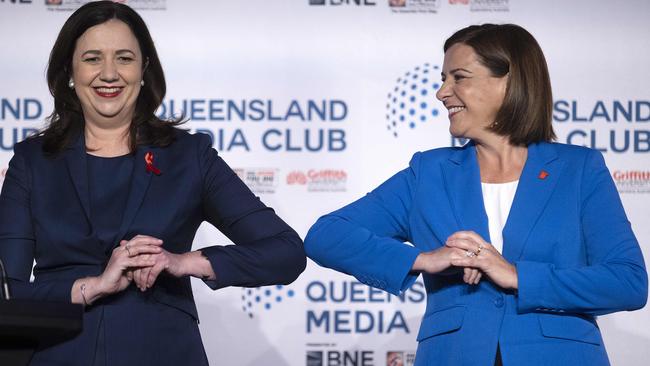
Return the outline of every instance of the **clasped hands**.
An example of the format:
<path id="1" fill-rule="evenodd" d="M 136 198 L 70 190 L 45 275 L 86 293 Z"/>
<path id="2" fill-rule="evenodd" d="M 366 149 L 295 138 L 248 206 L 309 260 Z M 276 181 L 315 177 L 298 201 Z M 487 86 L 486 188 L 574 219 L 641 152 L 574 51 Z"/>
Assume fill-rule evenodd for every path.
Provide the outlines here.
<path id="1" fill-rule="evenodd" d="M 193 251 L 180 254 L 171 253 L 162 247 L 163 241 L 155 237 L 144 235 L 138 235 L 129 240 L 122 240 L 119 246 L 112 251 L 111 256 L 102 274 L 95 277 L 86 277 L 77 279 L 73 284 L 71 292 L 71 302 L 79 304 L 90 305 L 99 298 L 120 292 L 127 288 L 133 282 L 142 291 L 152 287 L 159 275 L 163 272 L 175 277 L 193 276 L 209 280 L 216 280 L 216 275 L 209 260 L 199 251 Z"/>
<path id="2" fill-rule="evenodd" d="M 106 293 L 114 293 L 124 290 L 133 281 L 142 292 L 152 287 L 159 275 L 164 271 L 170 275 L 177 277 L 188 275 L 184 268 L 186 254 L 177 254 L 171 253 L 162 248 L 163 240 L 154 237 L 145 235 L 138 235 L 129 240 L 121 240 L 119 246 L 114 249 L 107 265 L 100 278 Z"/>
<path id="3" fill-rule="evenodd" d="M 471 231 L 459 231 L 450 236 L 443 247 L 430 252 L 421 253 L 416 260 L 413 269 L 432 274 L 440 274 L 455 268 L 463 268 L 463 281 L 469 284 L 478 284 L 484 275 L 497 285 L 506 289 L 518 289 L 518 280 L 515 266 L 509 263 L 491 244 L 486 242 L 481 236 Z"/>

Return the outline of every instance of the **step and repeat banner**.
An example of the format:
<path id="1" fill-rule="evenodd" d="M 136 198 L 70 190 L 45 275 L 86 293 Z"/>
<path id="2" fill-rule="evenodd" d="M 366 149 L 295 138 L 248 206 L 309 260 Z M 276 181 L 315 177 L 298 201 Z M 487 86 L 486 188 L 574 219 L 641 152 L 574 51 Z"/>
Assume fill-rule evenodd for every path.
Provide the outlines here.
<path id="1" fill-rule="evenodd" d="M 554 92 L 554 123 L 560 142 L 599 148 L 604 154 L 646 258 L 650 260 L 650 71 L 650 2 L 643 0 L 616 1 L 512 0 L 260 0 L 234 1 L 124 0 L 144 17 L 154 38 L 167 78 L 168 94 L 158 113 L 166 117 L 183 113 L 190 119 L 185 128 L 211 135 L 215 147 L 246 184 L 303 236 L 319 216 L 354 200 L 406 166 L 415 151 L 460 144 L 449 136 L 447 113 L 433 95 L 440 86 L 443 40 L 466 25 L 489 22 L 521 24 L 537 38 L 547 56 Z M 306 272 L 292 285 L 248 289 L 232 288 L 212 292 L 198 280 L 193 283 L 204 344 L 212 365 L 356 365 L 361 366 L 412 365 L 420 316 L 424 312 L 425 288 L 419 280 L 400 298 L 362 284 L 352 278 L 309 263 Z M 0 167 L 4 175 L 14 144 L 40 128 L 53 106 L 44 78 L 50 48 L 66 18 L 87 0 L 0 0 Z M 613 365 L 646 365 L 650 357 L 650 309 L 614 314 L 598 318 Z M 218 230 L 204 224 L 196 238 L 194 247 L 230 243 Z"/>

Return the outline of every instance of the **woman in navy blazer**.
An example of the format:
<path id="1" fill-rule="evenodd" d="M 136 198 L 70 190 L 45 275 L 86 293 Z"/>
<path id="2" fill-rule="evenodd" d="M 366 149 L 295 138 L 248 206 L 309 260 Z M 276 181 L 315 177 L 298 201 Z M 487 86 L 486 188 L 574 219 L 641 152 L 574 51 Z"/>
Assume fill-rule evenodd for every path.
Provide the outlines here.
<path id="1" fill-rule="evenodd" d="M 4 261 L 15 298 L 71 302 L 85 305 L 83 332 L 69 342 L 37 350 L 31 365 L 207 365 L 197 323 L 198 319 L 189 276 L 202 278 L 213 290 L 229 286 L 255 286 L 290 283 L 303 271 L 306 259 L 300 237 L 253 194 L 217 154 L 208 136 L 189 134 L 174 127 L 179 123 L 159 120 L 154 114 L 165 94 L 164 75 L 151 38 L 143 20 L 126 5 L 105 1 L 84 5 L 66 21 L 51 52 L 47 75 L 55 106 L 49 125 L 40 135 L 17 144 L 0 194 L 0 258 Z M 202 222 L 209 221 L 237 245 L 210 247 L 190 252 L 195 233 Z M 34 282 L 30 283 L 33 260 Z"/>
<path id="2" fill-rule="evenodd" d="M 306 254 L 320 264 L 353 275 L 364 283 L 398 294 L 408 288 L 422 273 L 427 293 L 427 306 L 419 332 L 415 365 L 605 365 L 609 363 L 595 316 L 643 307 L 647 300 L 648 282 L 643 257 L 601 153 L 587 148 L 551 143 L 555 137 L 551 123 L 552 103 L 550 83 L 544 55 L 534 38 L 520 26 L 484 24 L 459 30 L 446 41 L 441 87 L 436 95 L 449 111 L 451 135 L 471 139 L 462 148 L 442 148 L 414 154 L 409 166 L 361 199 L 318 220 L 305 239 Z"/>

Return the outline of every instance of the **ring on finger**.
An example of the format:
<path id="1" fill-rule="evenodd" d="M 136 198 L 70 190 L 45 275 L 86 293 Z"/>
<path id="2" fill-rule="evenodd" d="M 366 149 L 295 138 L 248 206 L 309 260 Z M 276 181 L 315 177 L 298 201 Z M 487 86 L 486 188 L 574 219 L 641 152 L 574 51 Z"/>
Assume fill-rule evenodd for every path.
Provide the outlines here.
<path id="1" fill-rule="evenodd" d="M 477 251 L 476 250 L 475 254 L 478 255 L 480 254 L 484 247 L 482 244 L 479 244 Z"/>
<path id="2" fill-rule="evenodd" d="M 475 256 L 478 254 L 472 251 L 466 250 L 465 252 L 465 256 L 470 258 Z"/>

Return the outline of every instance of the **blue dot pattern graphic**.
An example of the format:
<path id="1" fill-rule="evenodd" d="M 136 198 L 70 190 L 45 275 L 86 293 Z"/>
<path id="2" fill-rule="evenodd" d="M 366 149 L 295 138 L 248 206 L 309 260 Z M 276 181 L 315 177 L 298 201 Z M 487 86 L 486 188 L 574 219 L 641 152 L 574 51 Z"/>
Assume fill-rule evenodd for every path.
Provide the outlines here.
<path id="1" fill-rule="evenodd" d="M 440 74 L 440 67 L 426 62 L 425 64 L 417 66 L 410 70 L 396 80 L 396 84 L 388 94 L 386 108 L 387 131 L 397 138 L 401 131 L 416 129 L 418 125 L 432 121 L 440 115 L 438 107 L 440 103 L 435 97 L 436 92 L 440 87 L 440 83 L 430 80 Z"/>
<path id="2" fill-rule="evenodd" d="M 274 286 L 269 286 L 261 288 L 260 287 L 252 289 L 242 289 L 242 309 L 250 318 L 254 318 L 256 313 L 263 310 L 267 311 L 278 305 L 286 298 L 291 298 L 295 296 L 294 290 L 282 285 L 278 285 Z"/>

